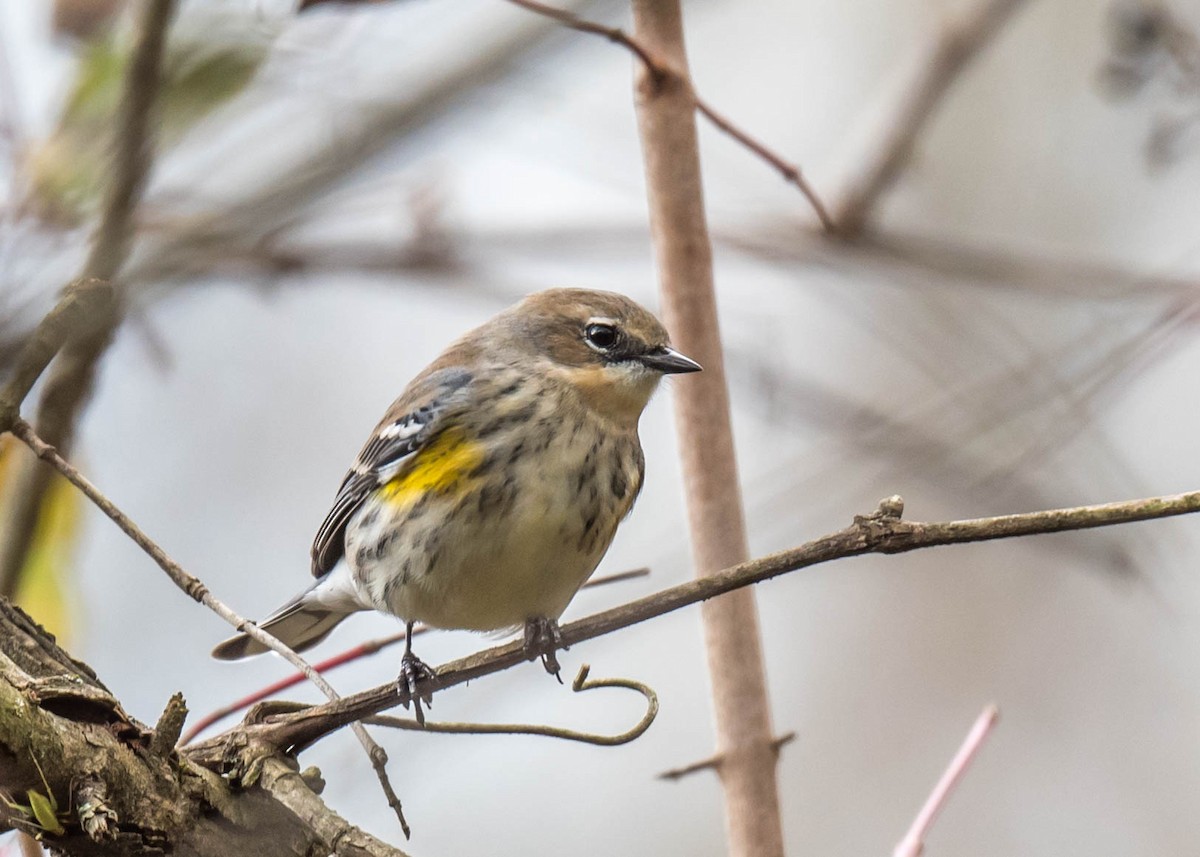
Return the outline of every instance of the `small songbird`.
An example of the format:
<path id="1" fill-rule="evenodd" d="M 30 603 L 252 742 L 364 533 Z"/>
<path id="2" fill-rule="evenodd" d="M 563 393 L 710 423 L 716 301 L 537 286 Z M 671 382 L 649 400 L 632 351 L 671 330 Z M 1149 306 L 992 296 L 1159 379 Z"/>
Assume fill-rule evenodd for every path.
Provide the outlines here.
<path id="1" fill-rule="evenodd" d="M 417 377 L 387 411 L 345 477 L 311 549 L 313 585 L 267 618 L 260 626 L 297 651 L 316 645 L 353 611 L 376 610 L 402 618 L 408 633 L 400 680 L 411 694 L 433 671 L 413 655 L 411 636 L 415 621 L 439 628 L 496 631 L 524 629 L 532 657 L 541 655 L 547 670 L 557 673 L 557 619 L 599 563 L 642 487 L 644 462 L 638 434 L 640 416 L 664 374 L 695 372 L 701 365 L 671 348 L 666 330 L 647 310 L 618 293 L 558 288 L 534 294 L 459 339 Z M 258 642 L 241 633 L 217 646 L 212 655 L 230 661 L 266 651 Z"/>

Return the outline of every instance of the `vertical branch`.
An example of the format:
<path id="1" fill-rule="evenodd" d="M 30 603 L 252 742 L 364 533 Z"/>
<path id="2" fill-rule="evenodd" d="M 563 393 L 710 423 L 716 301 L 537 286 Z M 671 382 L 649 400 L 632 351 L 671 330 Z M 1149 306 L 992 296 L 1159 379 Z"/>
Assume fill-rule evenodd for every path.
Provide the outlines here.
<path id="1" fill-rule="evenodd" d="M 149 172 L 152 156 L 153 107 L 158 94 L 168 28 L 177 0 L 143 0 L 134 47 L 125 74 L 123 94 L 116 117 L 111 175 L 103 200 L 101 215 L 81 277 L 84 282 L 111 282 L 127 258 L 133 231 L 133 213 Z M 38 409 L 37 430 L 46 442 L 68 454 L 78 416 L 91 391 L 98 362 L 110 344 L 120 320 L 119 300 L 112 291 L 96 290 L 101 299 L 93 302 L 87 332 L 67 345 L 55 363 L 43 389 Z M 24 565 L 53 472 L 27 455 L 20 460 L 7 493 L 7 507 L 0 523 L 0 594 L 12 596 Z M 19 400 L 7 404 L 20 408 Z"/>
<path id="2" fill-rule="evenodd" d="M 671 72 L 639 70 L 638 117 L 647 178 L 652 232 L 655 244 L 665 319 L 680 349 L 701 362 L 705 370 L 676 386 L 675 407 L 686 483 L 690 529 L 697 576 L 706 576 L 748 557 L 713 287 L 712 254 L 704 209 L 694 109 L 695 101 L 689 82 L 679 0 L 632 0 L 636 36 Z M 731 853 L 737 857 L 782 856 L 782 832 L 775 774 L 776 752 L 773 741 L 754 594 L 745 589 L 705 603 L 703 617 L 716 714 L 718 767 L 724 788 Z"/>

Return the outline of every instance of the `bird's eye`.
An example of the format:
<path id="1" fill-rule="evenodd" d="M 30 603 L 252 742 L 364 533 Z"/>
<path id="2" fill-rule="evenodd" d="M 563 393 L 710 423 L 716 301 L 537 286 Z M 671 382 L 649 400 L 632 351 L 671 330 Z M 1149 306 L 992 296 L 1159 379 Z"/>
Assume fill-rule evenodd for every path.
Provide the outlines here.
<path id="1" fill-rule="evenodd" d="M 618 336 L 616 329 L 612 325 L 599 323 L 591 323 L 585 328 L 584 335 L 587 342 L 597 349 L 605 350 L 611 347 L 616 343 Z"/>

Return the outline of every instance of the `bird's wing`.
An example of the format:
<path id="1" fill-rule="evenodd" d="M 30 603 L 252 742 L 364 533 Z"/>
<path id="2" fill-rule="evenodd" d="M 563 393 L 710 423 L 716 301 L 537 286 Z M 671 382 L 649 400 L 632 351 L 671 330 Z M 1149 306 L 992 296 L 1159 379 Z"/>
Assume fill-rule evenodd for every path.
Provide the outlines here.
<path id="1" fill-rule="evenodd" d="M 418 379 L 389 409 L 345 476 L 332 505 L 314 540 L 311 551 L 313 576 L 320 577 L 329 572 L 344 555 L 344 534 L 348 521 L 372 492 L 392 478 L 403 463 L 427 444 L 447 426 L 450 416 L 462 406 L 462 395 L 455 396 L 471 381 L 471 373 L 452 367 L 438 370 Z"/>

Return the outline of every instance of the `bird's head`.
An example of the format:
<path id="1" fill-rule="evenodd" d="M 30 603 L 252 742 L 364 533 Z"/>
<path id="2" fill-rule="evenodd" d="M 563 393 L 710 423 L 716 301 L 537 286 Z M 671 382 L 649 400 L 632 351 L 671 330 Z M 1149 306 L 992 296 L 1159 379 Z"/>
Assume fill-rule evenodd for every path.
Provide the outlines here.
<path id="1" fill-rule="evenodd" d="M 665 328 L 651 313 L 627 297 L 610 292 L 575 289 L 554 289 L 533 294 L 504 314 L 515 346 L 536 358 L 542 370 L 575 386 L 589 407 L 618 422 L 635 423 L 663 375 L 700 371 L 701 365 L 672 348 Z"/>

